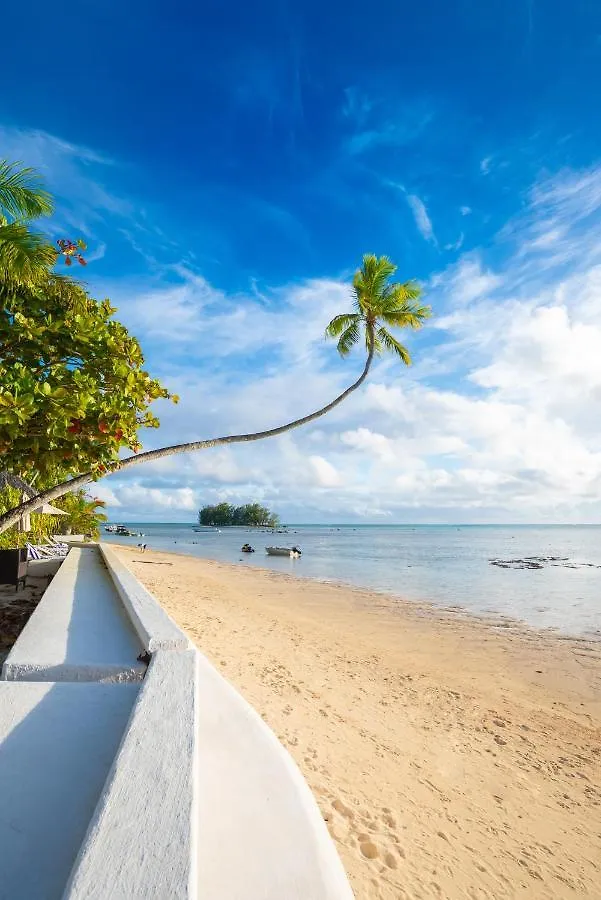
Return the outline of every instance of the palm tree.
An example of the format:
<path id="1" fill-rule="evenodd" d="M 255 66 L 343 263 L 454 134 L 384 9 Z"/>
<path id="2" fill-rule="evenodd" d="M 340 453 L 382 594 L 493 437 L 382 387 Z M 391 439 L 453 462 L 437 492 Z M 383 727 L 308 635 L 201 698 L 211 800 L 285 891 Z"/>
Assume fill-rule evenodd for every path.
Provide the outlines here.
<path id="1" fill-rule="evenodd" d="M 107 521 L 107 517 L 102 510 L 106 505 L 104 501 L 90 496 L 83 490 L 66 493 L 58 502 L 59 507 L 68 514 L 58 520 L 57 533 L 66 534 L 71 533 L 88 535 L 94 538 L 98 537 L 100 532 L 99 525 Z"/>
<path id="2" fill-rule="evenodd" d="M 380 257 L 370 254 L 364 256 L 362 265 L 353 278 L 354 312 L 338 315 L 327 325 L 326 336 L 338 339 L 337 350 L 345 357 L 359 340 L 363 331 L 368 355 L 364 376 L 366 376 L 376 353 L 390 352 L 399 357 L 406 366 L 412 364 L 409 352 L 390 332 L 387 327 L 419 329 L 430 314 L 430 308 L 417 304 L 422 292 L 417 282 L 389 283 L 389 279 L 395 272 L 397 267 L 385 256 Z"/>
<path id="3" fill-rule="evenodd" d="M 181 453 L 230 444 L 256 441 L 279 435 L 315 420 L 329 412 L 341 403 L 365 381 L 376 353 L 393 352 L 406 366 L 411 363 L 409 352 L 389 331 L 387 327 L 419 329 L 430 315 L 430 307 L 420 305 L 421 288 L 414 282 L 390 283 L 389 280 L 397 268 L 388 258 L 365 254 L 362 265 L 353 278 L 354 312 L 336 316 L 327 326 L 326 337 L 338 338 L 338 352 L 345 357 L 361 337 L 363 331 L 367 354 L 365 365 L 359 377 L 332 401 L 316 411 L 277 427 L 259 432 L 226 436 L 174 445 L 144 452 L 113 464 L 112 472 L 121 471 L 135 465 Z M 89 471 L 42 492 L 35 498 L 0 516 L 0 534 L 7 529 L 31 508 L 60 497 L 68 491 L 81 488 L 94 479 Z"/>
<path id="4" fill-rule="evenodd" d="M 54 264 L 57 254 L 46 238 L 30 229 L 31 221 L 41 216 L 51 215 L 53 208 L 51 196 L 45 191 L 41 177 L 33 170 L 0 159 L 0 284 L 4 290 L 24 284 L 31 285 Z"/>

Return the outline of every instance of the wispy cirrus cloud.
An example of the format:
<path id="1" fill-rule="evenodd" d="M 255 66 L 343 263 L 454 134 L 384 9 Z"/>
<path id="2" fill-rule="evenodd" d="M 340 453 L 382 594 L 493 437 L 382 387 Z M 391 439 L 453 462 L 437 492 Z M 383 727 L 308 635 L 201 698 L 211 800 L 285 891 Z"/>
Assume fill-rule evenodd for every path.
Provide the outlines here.
<path id="1" fill-rule="evenodd" d="M 435 113 L 430 101 L 423 99 L 413 99 L 403 104 L 394 103 L 394 113 L 391 109 L 392 103 L 380 96 L 376 98 L 354 86 L 345 89 L 341 111 L 343 119 L 347 122 L 347 133 L 343 139 L 343 149 L 352 156 L 359 156 L 381 148 L 392 148 L 405 146 L 417 141 L 435 118 Z"/>
<path id="2" fill-rule="evenodd" d="M 437 244 L 437 241 L 434 233 L 433 226 L 426 207 L 421 198 L 414 194 L 407 194 L 407 201 L 412 212 L 419 232 L 426 241 Z"/>
<path id="3" fill-rule="evenodd" d="M 108 157 L 89 148 L 67 142 L 44 131 L 0 127 L 0 154 L 9 160 L 22 161 L 27 165 L 37 169 L 46 179 L 49 187 L 60 201 L 60 217 L 90 236 L 93 232 L 95 223 L 104 217 L 130 217 L 135 209 L 131 201 L 106 188 L 102 182 L 107 169 L 114 169 L 117 163 Z"/>
<path id="4" fill-rule="evenodd" d="M 87 263 L 100 262 L 109 251 L 114 261 L 114 251 L 120 242 L 119 228 L 125 224 L 132 232 L 136 230 L 140 211 L 133 199 L 113 186 L 122 170 L 114 159 L 87 147 L 68 142 L 41 130 L 11 128 L 0 125 L 0 157 L 37 169 L 43 177 L 56 202 L 56 211 L 53 217 L 43 221 L 42 228 L 52 240 L 61 237 L 83 237 L 88 244 Z"/>
<path id="5" fill-rule="evenodd" d="M 404 197 L 415 222 L 417 229 L 424 240 L 438 247 L 438 244 L 432 222 L 425 204 L 423 200 L 415 193 L 410 193 L 403 184 L 387 179 L 379 179 L 380 183 L 385 187 L 401 193 Z"/>

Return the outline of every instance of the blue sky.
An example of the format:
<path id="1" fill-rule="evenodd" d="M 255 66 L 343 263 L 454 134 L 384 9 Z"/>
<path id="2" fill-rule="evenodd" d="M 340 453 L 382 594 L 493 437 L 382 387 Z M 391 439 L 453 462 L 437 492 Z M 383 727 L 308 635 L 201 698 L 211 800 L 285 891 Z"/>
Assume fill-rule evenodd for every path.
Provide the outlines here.
<path id="1" fill-rule="evenodd" d="M 595 497 L 601 482 L 601 446 L 592 426 L 601 397 L 596 338 L 601 338 L 600 270 L 601 134 L 596 86 L 601 83 L 601 11 L 590 2 L 505 2 L 329 3 L 181 4 L 175 8 L 154 2 L 108 3 L 80 5 L 66 16 L 47 3 L 31 3 L 26 22 L 16 6 L 2 12 L 7 35 L 2 68 L 16 75 L 0 98 L 0 154 L 41 168 L 59 201 L 51 233 L 88 239 L 90 265 L 84 274 L 93 292 L 109 295 L 146 350 L 150 368 L 183 395 L 179 409 L 160 409 L 162 443 L 275 424 L 324 402 L 356 374 L 360 357 L 341 363 L 321 339 L 328 317 L 347 304 L 347 280 L 364 252 L 386 253 L 399 265 L 399 276 L 420 278 L 436 316 L 426 332 L 408 338 L 416 363 L 409 372 L 383 360 L 365 391 L 327 421 L 272 443 L 163 463 L 103 483 L 116 518 L 189 519 L 200 503 L 218 499 L 263 500 L 296 521 L 596 521 L 601 511 Z"/>

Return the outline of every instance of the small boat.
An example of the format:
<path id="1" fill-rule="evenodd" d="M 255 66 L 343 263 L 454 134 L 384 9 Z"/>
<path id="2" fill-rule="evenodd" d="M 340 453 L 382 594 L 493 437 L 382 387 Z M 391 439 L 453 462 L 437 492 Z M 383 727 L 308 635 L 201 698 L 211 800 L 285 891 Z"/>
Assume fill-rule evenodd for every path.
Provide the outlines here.
<path id="1" fill-rule="evenodd" d="M 289 548 L 285 547 L 266 547 L 266 554 L 273 556 L 283 556 L 291 558 L 296 558 L 300 557 L 302 552 L 297 546 Z"/>
<path id="2" fill-rule="evenodd" d="M 115 534 L 121 536 L 143 536 L 141 533 L 135 532 L 131 530 L 124 525 L 120 524 L 114 525 L 105 525 L 105 531 L 109 533 Z"/>
<path id="3" fill-rule="evenodd" d="M 246 543 L 241 547 L 241 552 L 249 553 L 253 553 L 255 552 L 251 545 L 247 543 Z"/>

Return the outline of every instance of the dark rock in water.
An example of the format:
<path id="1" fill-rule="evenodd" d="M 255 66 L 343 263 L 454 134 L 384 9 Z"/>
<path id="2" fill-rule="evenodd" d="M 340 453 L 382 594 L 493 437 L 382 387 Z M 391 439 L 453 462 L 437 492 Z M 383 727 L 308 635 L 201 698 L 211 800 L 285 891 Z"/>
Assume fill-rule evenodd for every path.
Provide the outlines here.
<path id="1" fill-rule="evenodd" d="M 537 570 L 549 565 L 573 569 L 579 569 L 584 567 L 601 568 L 601 565 L 590 563 L 578 563 L 570 562 L 568 557 L 542 556 L 531 556 L 522 558 L 502 559 L 496 558 L 488 560 L 490 564 L 498 567 L 516 569 L 526 569 Z"/>

